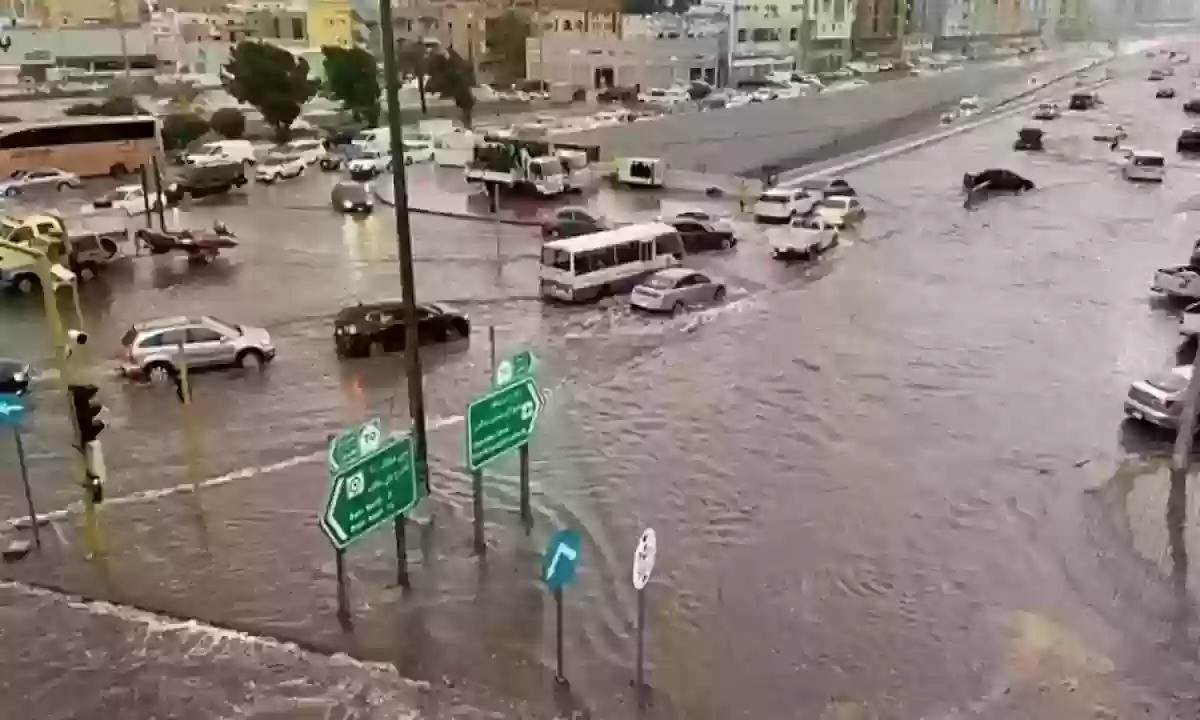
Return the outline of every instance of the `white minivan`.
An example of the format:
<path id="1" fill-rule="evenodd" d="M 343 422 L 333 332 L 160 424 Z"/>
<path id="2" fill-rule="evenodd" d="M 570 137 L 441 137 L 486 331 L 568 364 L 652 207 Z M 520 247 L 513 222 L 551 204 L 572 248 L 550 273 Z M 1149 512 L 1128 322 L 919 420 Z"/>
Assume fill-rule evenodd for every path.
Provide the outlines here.
<path id="1" fill-rule="evenodd" d="M 206 143 L 185 156 L 185 163 L 193 165 L 232 161 L 245 163 L 251 165 L 256 163 L 256 159 L 253 146 L 249 140 L 241 139 L 223 140 Z"/>
<path id="2" fill-rule="evenodd" d="M 1125 180 L 1140 181 L 1162 182 L 1165 177 L 1165 156 L 1161 153 L 1155 151 L 1137 150 L 1131 150 L 1126 153 L 1122 166 L 1122 173 Z"/>

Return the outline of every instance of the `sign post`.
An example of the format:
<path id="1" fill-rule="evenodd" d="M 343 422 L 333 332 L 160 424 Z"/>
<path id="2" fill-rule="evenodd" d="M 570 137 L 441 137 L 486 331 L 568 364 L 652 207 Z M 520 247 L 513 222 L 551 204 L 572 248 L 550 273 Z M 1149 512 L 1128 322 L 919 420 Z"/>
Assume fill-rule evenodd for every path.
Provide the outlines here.
<path id="1" fill-rule="evenodd" d="M 320 519 L 320 527 L 337 552 L 339 618 L 349 617 L 345 586 L 343 554 L 347 547 L 384 523 L 402 516 L 415 506 L 419 499 L 414 445 L 411 435 L 383 440 L 376 421 L 334 439 L 330 449 L 331 484 L 328 497 Z M 407 587 L 407 572 L 406 557 L 403 553 L 399 558 L 401 585 Z M 349 435 L 355 437 L 354 452 L 349 451 L 346 439 Z M 354 458 L 349 465 L 343 461 Z"/>
<path id="2" fill-rule="evenodd" d="M 563 588 L 574 580 L 580 560 L 581 539 L 577 531 L 563 530 L 555 534 L 551 539 L 543 558 L 541 575 L 543 580 L 553 593 L 556 606 L 556 681 L 563 685 L 568 683 L 564 671 L 563 628 L 563 605 L 562 598 Z"/>
<path id="3" fill-rule="evenodd" d="M 636 690 L 640 705 L 644 700 L 644 643 L 645 621 L 645 589 L 652 574 L 656 558 L 657 547 L 655 530 L 648 528 L 642 534 L 634 554 L 633 571 L 633 585 L 637 592 L 636 662 Z"/>
<path id="4" fill-rule="evenodd" d="M 527 444 L 532 435 L 543 404 L 541 395 L 532 377 L 527 375 L 518 379 L 511 379 L 511 381 L 494 389 L 471 402 L 467 410 L 467 464 L 473 474 L 474 546 L 477 555 L 486 555 L 486 542 L 484 537 L 482 472 L 485 467 L 509 452 Z M 505 363 L 497 367 L 497 381 Z"/>
<path id="5" fill-rule="evenodd" d="M 499 388 L 521 379 L 533 376 L 536 366 L 536 359 L 530 351 L 524 350 L 513 354 L 503 360 L 496 368 L 494 375 L 494 385 Z M 520 517 L 527 534 L 532 530 L 533 520 L 530 495 L 529 459 L 529 446 L 527 442 L 519 447 Z"/>
<path id="6" fill-rule="evenodd" d="M 22 483 L 27 504 L 31 527 L 36 547 L 41 549 L 40 531 L 28 476 L 26 456 L 24 450 L 21 429 L 25 415 L 25 405 L 23 397 L 15 394 L 0 394 L 0 426 L 6 426 L 11 427 L 16 446 Z"/>

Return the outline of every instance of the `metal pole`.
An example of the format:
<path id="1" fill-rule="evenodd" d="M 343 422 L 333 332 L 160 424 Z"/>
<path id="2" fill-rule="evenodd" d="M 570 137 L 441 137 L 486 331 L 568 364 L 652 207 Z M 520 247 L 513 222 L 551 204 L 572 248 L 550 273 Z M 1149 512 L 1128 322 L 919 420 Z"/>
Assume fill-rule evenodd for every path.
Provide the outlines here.
<path id="1" fill-rule="evenodd" d="M 644 642 L 645 620 L 645 589 L 637 590 L 637 618 L 636 641 L 636 689 L 639 705 L 643 704 L 644 692 Z"/>
<path id="2" fill-rule="evenodd" d="M 397 583 L 402 588 L 407 589 L 411 587 L 408 568 L 407 557 L 406 516 L 400 515 L 395 519 L 394 530 L 397 558 Z"/>
<path id="3" fill-rule="evenodd" d="M 382 36 L 386 94 L 393 165 L 398 171 L 392 173 L 394 203 L 405 321 L 405 355 L 409 405 L 418 470 L 424 481 L 426 493 L 430 494 L 430 481 L 427 467 L 425 414 L 423 392 L 423 381 L 420 358 L 411 231 L 409 218 L 401 118 L 398 95 L 399 88 L 394 31 L 390 0 L 380 0 L 379 9 Z"/>
<path id="4" fill-rule="evenodd" d="M 564 673 L 563 624 L 563 612 L 562 587 L 554 589 L 554 595 L 556 606 L 556 654 L 557 658 L 556 669 L 556 681 L 561 684 L 566 684 L 567 680 Z"/>
<path id="5" fill-rule="evenodd" d="M 544 37 L 544 20 L 541 14 L 541 4 L 540 0 L 535 0 L 535 16 L 537 24 L 538 38 L 538 55 L 539 69 L 538 73 L 539 93 L 546 87 L 545 68 Z"/>
<path id="6" fill-rule="evenodd" d="M 195 433 L 195 426 L 192 411 L 192 393 L 190 383 L 190 374 L 184 345 L 180 343 L 178 347 L 178 389 L 183 410 L 185 457 L 194 495 L 198 497 L 201 487 L 201 474 L 199 464 L 199 446 Z"/>
<path id="7" fill-rule="evenodd" d="M 41 548 L 39 526 L 27 470 L 27 463 L 20 428 L 13 426 L 13 434 L 17 451 L 23 487 L 27 503 L 31 527 L 36 547 Z"/>
<path id="8" fill-rule="evenodd" d="M 527 443 L 519 448 L 520 507 L 520 513 L 522 522 L 526 529 L 527 535 L 531 530 L 534 522 L 531 509 L 530 494 L 530 462 L 529 447 Z"/>
<path id="9" fill-rule="evenodd" d="M 1190 466 L 1192 447 L 1197 424 L 1198 399 L 1200 401 L 1200 348 L 1198 348 L 1192 366 L 1192 375 L 1185 391 L 1183 407 L 1176 436 L 1172 461 L 1171 482 L 1185 483 L 1188 470 Z"/>
<path id="10" fill-rule="evenodd" d="M 126 91 L 131 93 L 133 88 L 128 85 L 131 81 L 131 61 L 129 56 L 124 15 L 122 4 L 122 0 L 113 0 L 114 18 L 119 30 L 119 36 L 120 48 L 124 66 L 124 73 L 127 84 Z"/>
<path id="11" fill-rule="evenodd" d="M 345 574 L 344 549 L 335 549 L 335 560 L 337 587 L 337 618 L 344 625 L 349 623 L 350 619 L 350 614 L 347 584 Z"/>
<path id="12" fill-rule="evenodd" d="M 165 204 L 163 188 L 163 179 L 156 154 L 151 159 L 155 180 L 155 191 L 156 197 L 155 206 L 156 206 L 161 228 L 163 232 L 167 232 L 167 226 L 165 220 Z"/>
<path id="13" fill-rule="evenodd" d="M 494 325 L 489 325 L 488 330 L 489 353 L 490 361 L 490 366 L 492 384 L 494 385 L 496 380 L 495 374 L 497 365 L 496 354 L 496 350 L 495 329 Z"/>
<path id="14" fill-rule="evenodd" d="M 143 193 L 145 216 L 146 225 L 147 229 L 153 229 L 153 215 L 150 204 L 151 189 L 149 180 L 150 174 L 150 170 L 144 163 L 141 169 L 141 182 Z"/>
<path id="15" fill-rule="evenodd" d="M 474 550 L 477 555 L 482 556 L 486 555 L 486 544 L 484 526 L 483 471 L 473 471 L 472 476 L 473 503 L 474 545 Z"/>

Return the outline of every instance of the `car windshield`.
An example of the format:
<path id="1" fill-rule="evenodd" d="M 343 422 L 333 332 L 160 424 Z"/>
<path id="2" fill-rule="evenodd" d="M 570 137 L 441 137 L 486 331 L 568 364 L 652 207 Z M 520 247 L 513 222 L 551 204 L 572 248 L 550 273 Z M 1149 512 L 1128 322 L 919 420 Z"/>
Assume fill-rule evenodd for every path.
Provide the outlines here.
<path id="1" fill-rule="evenodd" d="M 760 202 L 783 204 L 788 201 L 788 196 L 775 194 L 762 194 L 759 199 Z"/>
<path id="2" fill-rule="evenodd" d="M 1172 371 L 1165 371 L 1157 374 L 1147 380 L 1147 384 L 1162 391 L 1170 393 L 1180 392 L 1188 386 L 1189 379 L 1185 374 Z"/>
<path id="3" fill-rule="evenodd" d="M 1155 156 L 1137 156 L 1135 155 L 1133 159 L 1135 165 L 1147 167 L 1163 167 L 1165 162 L 1163 157 Z"/>
<path id="4" fill-rule="evenodd" d="M 405 142 L 404 145 L 405 150 L 425 150 L 430 147 L 428 143 L 422 142 Z"/>
<path id="5" fill-rule="evenodd" d="M 545 266 L 550 267 L 569 272 L 571 267 L 571 255 L 569 252 L 552 248 L 546 248 L 543 250 L 542 263 Z"/>
<path id="6" fill-rule="evenodd" d="M 356 201 L 361 201 L 367 199 L 368 195 L 366 188 L 362 184 L 356 183 L 344 183 L 337 186 L 336 192 L 343 200 Z"/>
<path id="7" fill-rule="evenodd" d="M 218 144 L 210 144 L 202 146 L 193 153 L 199 155 L 220 155 L 223 151 L 222 147 Z"/>
<path id="8" fill-rule="evenodd" d="M 659 290 L 665 290 L 674 288 L 678 279 L 670 275 L 657 274 L 647 279 L 643 284 L 647 287 Z"/>

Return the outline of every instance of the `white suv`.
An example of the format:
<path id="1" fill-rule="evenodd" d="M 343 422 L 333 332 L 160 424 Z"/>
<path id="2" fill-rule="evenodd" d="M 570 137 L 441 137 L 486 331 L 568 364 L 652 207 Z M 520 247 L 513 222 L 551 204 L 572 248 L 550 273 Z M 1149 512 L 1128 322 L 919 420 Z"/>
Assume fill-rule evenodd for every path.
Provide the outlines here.
<path id="1" fill-rule="evenodd" d="M 256 366 L 261 368 L 275 358 L 276 350 L 266 329 L 238 325 L 207 316 L 193 318 L 179 317 L 158 319 L 137 324 L 128 330 L 122 340 L 125 355 L 121 370 L 127 376 L 141 376 L 157 379 L 172 377 L 178 370 L 181 350 L 189 368 L 238 367 Z"/>

